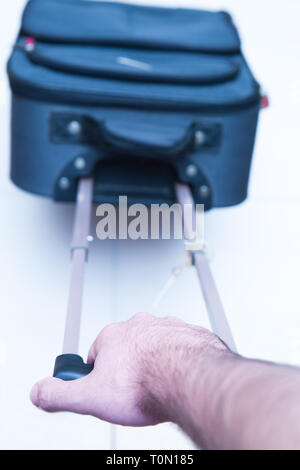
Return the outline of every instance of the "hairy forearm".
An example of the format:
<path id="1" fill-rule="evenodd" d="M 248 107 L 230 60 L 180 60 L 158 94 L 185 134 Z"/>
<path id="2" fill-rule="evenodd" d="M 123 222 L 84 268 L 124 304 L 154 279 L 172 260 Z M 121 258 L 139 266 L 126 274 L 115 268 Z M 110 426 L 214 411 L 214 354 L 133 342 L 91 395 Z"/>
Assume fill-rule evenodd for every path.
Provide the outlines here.
<path id="1" fill-rule="evenodd" d="M 101 331 L 89 351 L 89 362 L 94 363 L 94 370 L 90 375 L 78 380 L 66 382 L 53 378 L 44 379 L 33 388 L 31 398 L 35 405 L 48 411 L 68 410 L 83 414 L 88 414 L 113 423 L 132 426 L 154 425 L 166 421 L 172 421 L 181 427 L 201 448 L 212 449 L 300 449 L 300 369 L 245 359 L 230 352 L 220 339 L 204 328 L 187 324 L 173 317 L 159 318 L 140 312 L 128 321 L 110 325 Z"/>
<path id="2" fill-rule="evenodd" d="M 298 370 L 290 367 L 245 359 L 226 350 L 208 346 L 205 350 L 197 348 L 197 344 L 190 344 L 187 348 L 181 342 L 181 348 L 168 346 L 168 355 L 161 355 L 162 360 L 156 363 L 156 372 L 150 372 L 145 384 L 149 389 L 144 406 L 154 409 L 157 413 L 164 414 L 166 419 L 178 424 L 201 448 L 212 449 L 275 449 L 300 448 L 300 374 Z"/>
<path id="3" fill-rule="evenodd" d="M 298 369 L 260 361 L 247 360 L 243 358 L 233 356 L 225 359 L 219 367 L 228 374 L 223 383 L 219 383 L 219 392 L 217 396 L 217 406 L 214 410 L 210 409 L 206 417 L 206 423 L 210 421 L 208 441 L 209 445 L 216 448 L 247 449 L 300 449 L 300 374 Z"/>

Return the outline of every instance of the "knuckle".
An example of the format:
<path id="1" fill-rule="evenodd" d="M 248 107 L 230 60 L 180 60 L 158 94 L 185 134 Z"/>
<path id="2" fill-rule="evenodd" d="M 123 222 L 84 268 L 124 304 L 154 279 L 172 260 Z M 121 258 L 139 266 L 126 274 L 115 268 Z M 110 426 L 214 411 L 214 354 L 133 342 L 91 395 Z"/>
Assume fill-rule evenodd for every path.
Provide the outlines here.
<path id="1" fill-rule="evenodd" d="M 99 335 L 98 339 L 101 341 L 107 339 L 108 339 L 115 335 L 115 334 L 119 329 L 120 328 L 119 324 L 115 323 L 113 323 L 104 327 L 103 329 Z"/>
<path id="2" fill-rule="evenodd" d="M 154 316 L 146 312 L 139 312 L 132 316 L 133 317 L 129 320 L 138 321 L 145 320 L 149 320 L 154 318 Z"/>
<path id="3" fill-rule="evenodd" d="M 166 316 L 168 317 L 164 317 L 164 320 L 171 323 L 182 324 L 185 322 L 179 318 L 175 316 Z"/>

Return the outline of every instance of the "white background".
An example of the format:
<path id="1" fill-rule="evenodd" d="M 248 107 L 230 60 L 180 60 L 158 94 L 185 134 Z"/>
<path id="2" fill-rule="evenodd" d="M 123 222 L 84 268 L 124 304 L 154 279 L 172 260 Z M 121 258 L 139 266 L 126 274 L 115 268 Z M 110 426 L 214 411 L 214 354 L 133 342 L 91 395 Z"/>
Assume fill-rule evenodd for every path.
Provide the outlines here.
<path id="1" fill-rule="evenodd" d="M 249 200 L 238 207 L 212 211 L 207 215 L 206 234 L 214 272 L 240 353 L 248 356 L 293 363 L 300 362 L 300 288 L 299 283 L 300 235 L 300 154 L 299 150 L 300 74 L 299 48 L 300 38 L 300 1 L 294 0 L 152 1 L 147 4 L 209 8 L 229 10 L 240 29 L 244 50 L 256 76 L 270 96 L 271 107 L 261 113 L 252 170 Z M 34 381 L 51 374 L 54 358 L 61 352 L 69 269 L 69 246 L 72 224 L 72 208 L 21 192 L 9 182 L 9 92 L 5 70 L 5 64 L 18 30 L 24 0 L 0 2 L 0 130 L 1 134 L 0 183 L 0 253 L 0 449 L 132 449 L 193 448 L 192 443 L 176 428 L 168 424 L 146 429 L 133 429 L 113 427 L 96 419 L 67 414 L 49 415 L 35 409 L 29 402 L 29 392 Z M 81 352 L 85 356 L 89 346 L 100 329 L 109 322 L 127 318 L 137 311 L 150 309 L 152 299 L 168 277 L 172 267 L 182 260 L 182 242 L 95 242 L 92 247 L 87 275 L 82 331 Z M 162 303 L 161 314 L 177 315 L 190 322 L 209 326 L 193 268 L 188 270 Z"/>

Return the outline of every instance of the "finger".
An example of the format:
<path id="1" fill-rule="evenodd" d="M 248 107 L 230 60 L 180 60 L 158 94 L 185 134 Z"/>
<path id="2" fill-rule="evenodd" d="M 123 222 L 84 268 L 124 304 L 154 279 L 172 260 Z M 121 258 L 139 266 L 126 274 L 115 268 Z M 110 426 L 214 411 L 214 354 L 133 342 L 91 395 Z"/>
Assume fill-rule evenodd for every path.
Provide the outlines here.
<path id="1" fill-rule="evenodd" d="M 93 364 L 95 361 L 98 351 L 96 347 L 98 337 L 93 343 L 89 350 L 87 359 L 87 363 L 89 364 Z"/>
<path id="2" fill-rule="evenodd" d="M 175 316 L 169 316 L 165 317 L 162 317 L 161 320 L 164 324 L 167 324 L 171 326 L 173 325 L 176 326 L 189 326 L 188 324 L 181 319 Z"/>
<path id="3" fill-rule="evenodd" d="M 109 343 L 116 335 L 116 334 L 120 329 L 124 323 L 125 322 L 119 322 L 117 323 L 113 323 L 104 327 L 98 335 L 89 350 L 87 361 L 88 364 L 94 363 L 101 347 L 103 343 L 107 342 Z"/>
<path id="4" fill-rule="evenodd" d="M 88 409 L 88 378 L 86 377 L 73 381 L 64 381 L 51 377 L 43 380 L 33 386 L 30 397 L 33 404 L 39 408 L 49 412 L 64 411 L 70 411 L 82 414 L 86 414 Z"/>
<path id="5" fill-rule="evenodd" d="M 150 325 L 161 321 L 160 319 L 148 313 L 142 312 L 137 313 L 126 322 L 121 322 L 113 323 L 104 327 L 90 348 L 88 355 L 87 361 L 89 364 L 94 363 L 100 350 L 102 345 L 109 342 L 113 341 L 115 337 L 119 337 L 119 334 L 126 325 L 130 322 L 130 324 L 134 323 L 135 324 L 144 323 Z"/>
<path id="6" fill-rule="evenodd" d="M 150 323 L 158 319 L 157 318 L 157 317 L 149 313 L 145 312 L 138 312 L 129 319 L 130 322 L 145 322 Z"/>

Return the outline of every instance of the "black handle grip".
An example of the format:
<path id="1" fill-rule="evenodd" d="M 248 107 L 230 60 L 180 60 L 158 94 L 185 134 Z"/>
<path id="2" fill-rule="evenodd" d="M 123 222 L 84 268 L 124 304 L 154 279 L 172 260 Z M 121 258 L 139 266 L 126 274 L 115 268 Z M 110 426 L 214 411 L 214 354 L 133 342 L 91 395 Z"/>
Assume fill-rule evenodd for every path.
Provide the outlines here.
<path id="1" fill-rule="evenodd" d="M 85 364 L 81 356 L 74 354 L 64 354 L 57 357 L 56 359 L 53 376 L 60 379 L 65 381 L 69 381 L 76 380 L 89 374 L 93 370 L 94 366 L 93 364 Z"/>

